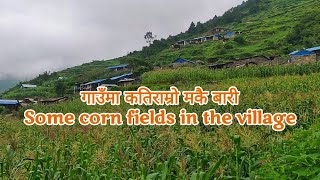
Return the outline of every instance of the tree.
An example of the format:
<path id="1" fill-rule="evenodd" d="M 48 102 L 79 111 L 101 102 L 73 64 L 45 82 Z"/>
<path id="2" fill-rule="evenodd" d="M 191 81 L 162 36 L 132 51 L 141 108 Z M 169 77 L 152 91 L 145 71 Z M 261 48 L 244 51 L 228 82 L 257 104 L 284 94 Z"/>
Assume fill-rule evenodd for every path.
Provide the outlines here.
<path id="1" fill-rule="evenodd" d="M 147 32 L 144 36 L 144 38 L 149 45 L 153 42 L 156 37 L 156 35 L 153 35 L 153 33 L 149 31 L 150 32 Z"/>
<path id="2" fill-rule="evenodd" d="M 190 25 L 189 30 L 188 28 L 188 33 L 192 33 L 191 34 L 195 33 L 196 29 L 196 26 L 194 22 L 193 21 Z"/>
<path id="3" fill-rule="evenodd" d="M 63 80 L 58 80 L 55 84 L 55 91 L 57 95 L 58 96 L 63 97 L 65 93 L 67 87 L 65 83 L 64 84 Z"/>
<path id="4" fill-rule="evenodd" d="M 204 24 L 200 23 L 202 22 L 197 22 L 196 28 L 197 32 L 197 33 L 201 33 L 205 32 L 205 29 Z"/>
<path id="5" fill-rule="evenodd" d="M 136 77 L 140 76 L 144 73 L 153 70 L 149 67 L 144 66 L 140 66 L 134 69 L 136 70 L 133 71 L 133 75 Z"/>

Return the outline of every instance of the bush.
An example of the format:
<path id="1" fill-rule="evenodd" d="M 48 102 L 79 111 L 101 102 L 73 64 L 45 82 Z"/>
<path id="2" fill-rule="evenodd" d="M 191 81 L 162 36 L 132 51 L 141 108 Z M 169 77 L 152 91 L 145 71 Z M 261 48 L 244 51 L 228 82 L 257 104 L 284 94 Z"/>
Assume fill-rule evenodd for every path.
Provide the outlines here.
<path id="1" fill-rule="evenodd" d="M 61 97 L 64 96 L 67 86 L 66 85 L 64 82 L 65 81 L 60 80 L 58 81 L 57 81 L 55 85 L 55 89 L 56 95 Z"/>
<path id="2" fill-rule="evenodd" d="M 243 36 L 241 34 L 240 36 L 236 36 L 234 40 L 236 43 L 237 41 L 237 43 L 242 45 L 246 43 L 246 42 Z"/>
<path id="3" fill-rule="evenodd" d="M 0 107 L 0 114 L 4 113 L 5 112 L 5 108 L 1 106 Z"/>
<path id="4" fill-rule="evenodd" d="M 142 66 L 140 66 L 134 69 L 136 70 L 133 71 L 133 75 L 136 77 L 137 77 L 143 74 L 144 73 L 149 71 L 152 70 L 150 67 Z"/>

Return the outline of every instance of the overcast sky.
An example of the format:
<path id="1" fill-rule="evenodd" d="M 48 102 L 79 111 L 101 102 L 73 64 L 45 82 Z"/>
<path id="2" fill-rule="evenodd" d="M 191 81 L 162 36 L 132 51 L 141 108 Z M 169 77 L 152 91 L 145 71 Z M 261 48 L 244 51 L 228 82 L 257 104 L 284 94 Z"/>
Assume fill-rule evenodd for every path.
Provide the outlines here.
<path id="1" fill-rule="evenodd" d="M 26 1 L 22 0 L 0 0 L 0 79 L 11 77 L 18 78 L 24 80 L 31 78 L 45 71 L 55 71 L 94 60 L 109 59 L 125 55 L 125 54 L 134 50 L 140 50 L 146 43 L 143 37 L 147 31 L 152 31 L 159 38 L 166 38 L 170 35 L 174 35 L 186 30 L 192 21 L 196 22 L 199 21 L 204 22 L 210 19 L 215 15 L 221 15 L 227 10 L 234 6 L 241 4 L 242 0 L 89 0 L 30 0 Z"/>

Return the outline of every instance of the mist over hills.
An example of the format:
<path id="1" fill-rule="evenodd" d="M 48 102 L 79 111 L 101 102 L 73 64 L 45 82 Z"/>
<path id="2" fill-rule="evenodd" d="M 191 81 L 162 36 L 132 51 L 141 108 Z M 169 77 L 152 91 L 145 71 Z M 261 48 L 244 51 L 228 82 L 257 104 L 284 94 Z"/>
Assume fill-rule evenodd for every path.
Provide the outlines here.
<path id="1" fill-rule="evenodd" d="M 5 80 L 0 80 L 0 94 L 2 94 L 2 93 L 16 85 L 16 84 L 18 81 L 19 80 L 7 79 L 3 79 Z"/>

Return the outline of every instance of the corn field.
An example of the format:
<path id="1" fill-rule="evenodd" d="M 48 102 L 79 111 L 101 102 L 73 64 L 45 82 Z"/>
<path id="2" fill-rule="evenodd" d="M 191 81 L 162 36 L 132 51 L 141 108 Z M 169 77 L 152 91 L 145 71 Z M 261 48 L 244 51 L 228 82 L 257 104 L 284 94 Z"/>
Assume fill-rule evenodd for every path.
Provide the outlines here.
<path id="1" fill-rule="evenodd" d="M 159 126 L 81 126 L 77 124 L 71 127 L 34 126 L 30 127 L 22 123 L 24 108 L 12 116 L 4 115 L 0 116 L 0 177 L 4 179 L 152 179 L 262 179 L 268 178 L 273 179 L 293 179 L 302 178 L 307 179 L 319 177 L 320 167 L 319 141 L 320 89 L 320 64 L 272 67 L 252 67 L 241 69 L 214 71 L 198 69 L 165 70 L 144 74 L 143 83 L 153 90 L 164 89 L 170 84 L 175 85 L 181 90 L 193 90 L 195 86 L 200 85 L 206 90 L 226 90 L 231 86 L 235 86 L 241 91 L 240 102 L 239 106 L 218 106 L 212 103 L 202 106 L 192 106 L 182 103 L 178 106 L 163 107 L 149 106 L 139 106 L 142 112 L 147 112 L 149 108 L 157 109 L 164 108 L 169 112 L 178 113 L 181 108 L 186 108 L 188 112 L 201 113 L 209 109 L 214 109 L 221 113 L 227 112 L 231 113 L 244 112 L 249 108 L 260 108 L 267 112 L 273 113 L 280 112 L 292 112 L 298 115 L 298 124 L 293 127 L 288 127 L 284 132 L 275 132 L 269 127 L 244 127 L 234 123 L 231 127 L 218 126 L 185 126 L 175 125 L 171 127 Z M 124 115 L 131 106 L 123 103 L 119 106 L 87 106 L 81 102 L 77 96 L 70 101 L 50 106 L 36 105 L 30 107 L 37 112 L 59 112 L 66 113 L 71 112 L 77 115 L 83 112 L 120 112 Z"/>

